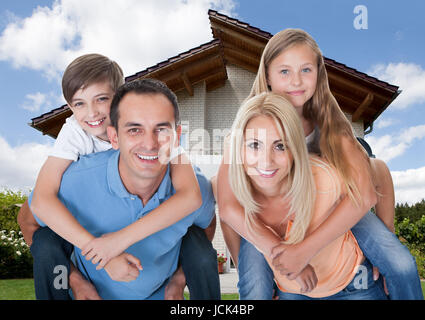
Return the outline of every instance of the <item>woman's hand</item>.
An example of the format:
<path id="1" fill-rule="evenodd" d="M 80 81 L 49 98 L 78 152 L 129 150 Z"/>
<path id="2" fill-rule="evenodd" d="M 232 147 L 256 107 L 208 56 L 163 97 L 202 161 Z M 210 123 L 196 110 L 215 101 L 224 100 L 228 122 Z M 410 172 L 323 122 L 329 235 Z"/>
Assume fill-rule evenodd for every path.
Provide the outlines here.
<path id="1" fill-rule="evenodd" d="M 309 262 L 310 258 L 306 254 L 306 250 L 300 250 L 300 244 L 288 245 L 281 243 L 273 248 L 271 254 L 272 262 L 273 266 L 280 274 L 288 277 L 288 279 L 292 280 L 296 279 L 299 274 L 304 270 Z"/>
<path id="2" fill-rule="evenodd" d="M 115 281 L 129 282 L 137 279 L 142 268 L 141 264 L 139 259 L 132 255 L 127 253 L 124 253 L 114 258 L 105 266 L 105 270 L 108 274 L 111 279 Z"/>
<path id="3" fill-rule="evenodd" d="M 313 267 L 312 266 L 308 264 L 295 279 L 295 280 L 301 287 L 300 293 L 302 294 L 307 293 L 311 291 L 316 287 L 318 280 Z"/>

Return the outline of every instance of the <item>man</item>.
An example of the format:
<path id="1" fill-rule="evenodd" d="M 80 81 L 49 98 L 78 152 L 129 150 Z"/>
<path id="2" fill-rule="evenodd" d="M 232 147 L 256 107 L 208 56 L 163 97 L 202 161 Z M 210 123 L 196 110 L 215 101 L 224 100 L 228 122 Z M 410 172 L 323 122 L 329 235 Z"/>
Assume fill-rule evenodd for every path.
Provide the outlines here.
<path id="1" fill-rule="evenodd" d="M 111 106 L 111 120 L 113 127 L 108 127 L 108 136 L 114 150 L 83 157 L 77 162 L 72 164 L 64 174 L 58 196 L 83 227 L 95 236 L 116 231 L 123 228 L 149 212 L 171 196 L 174 191 L 169 173 L 169 165 L 159 160 L 169 158 L 169 145 L 173 135 L 181 136 L 181 128 L 178 124 L 178 109 L 176 97 L 165 85 L 158 81 L 146 79 L 125 84 L 117 91 Z M 105 299 L 163 299 L 169 280 L 177 268 L 181 242 L 189 227 L 193 224 L 204 229 L 214 220 L 214 199 L 210 182 L 197 171 L 197 178 L 201 190 L 203 203 L 199 209 L 177 223 L 138 242 L 128 248 L 125 253 L 111 260 L 103 270 L 96 270 L 96 266 L 82 256 L 81 250 L 75 248 L 76 265 L 81 274 L 75 268 L 70 277 L 70 283 L 75 296 L 79 296 L 78 289 L 83 288 L 83 296 L 90 298 L 97 298 L 96 294 Z M 21 223 L 21 228 L 25 238 L 31 240 L 35 228 L 27 227 L 28 223 Z M 182 273 L 180 269 L 175 278 L 181 278 Z M 144 267 L 140 270 L 139 260 Z M 21 222 L 31 220 L 20 218 Z M 173 287 L 173 279 L 168 288 Z M 111 279 L 128 281 L 119 282 Z M 210 267 L 216 268 L 216 263 Z M 90 284 L 84 279 L 90 279 Z M 181 286 L 181 281 L 175 287 Z"/>

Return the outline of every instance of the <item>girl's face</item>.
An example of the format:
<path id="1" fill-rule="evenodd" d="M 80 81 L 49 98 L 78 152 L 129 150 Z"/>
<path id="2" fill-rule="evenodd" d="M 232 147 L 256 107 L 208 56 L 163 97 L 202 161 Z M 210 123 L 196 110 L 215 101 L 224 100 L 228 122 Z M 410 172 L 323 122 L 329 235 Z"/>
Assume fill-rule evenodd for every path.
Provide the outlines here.
<path id="1" fill-rule="evenodd" d="M 317 57 L 313 50 L 306 44 L 298 44 L 294 46 L 282 51 L 276 58 L 272 60 L 268 67 L 267 81 L 273 92 L 281 95 L 288 99 L 301 115 L 303 105 L 313 96 L 316 89 L 318 69 L 317 64 Z"/>
<path id="2" fill-rule="evenodd" d="M 243 156 L 243 160 L 244 170 L 250 178 L 255 188 L 262 193 L 266 195 L 278 195 L 284 187 L 284 183 L 292 165 L 293 160 L 291 152 L 287 149 L 285 144 L 282 140 L 274 120 L 267 116 L 258 116 L 251 119 L 247 124 L 244 135 Z"/>

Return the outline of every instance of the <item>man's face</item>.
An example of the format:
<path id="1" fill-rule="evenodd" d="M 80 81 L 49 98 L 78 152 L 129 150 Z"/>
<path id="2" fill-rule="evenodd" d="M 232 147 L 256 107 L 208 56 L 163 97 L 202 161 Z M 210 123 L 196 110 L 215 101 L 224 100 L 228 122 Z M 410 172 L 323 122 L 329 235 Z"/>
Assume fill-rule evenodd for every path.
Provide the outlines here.
<path id="1" fill-rule="evenodd" d="M 162 94 L 141 94 L 130 92 L 123 97 L 119 105 L 118 133 L 113 127 L 108 127 L 108 134 L 111 142 L 114 149 L 120 149 L 120 162 L 119 166 L 121 178 L 138 183 L 136 179 L 151 179 L 155 181 L 162 178 L 166 170 L 170 154 L 170 149 L 175 139 L 180 138 L 180 126 L 175 128 L 175 119 L 173 106 L 166 96 Z"/>

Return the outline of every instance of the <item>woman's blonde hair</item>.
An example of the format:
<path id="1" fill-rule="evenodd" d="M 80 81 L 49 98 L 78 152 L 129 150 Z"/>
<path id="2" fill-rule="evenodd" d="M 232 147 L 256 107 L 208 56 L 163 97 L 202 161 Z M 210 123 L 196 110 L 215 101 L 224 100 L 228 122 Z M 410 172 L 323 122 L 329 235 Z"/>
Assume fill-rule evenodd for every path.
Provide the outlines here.
<path id="1" fill-rule="evenodd" d="M 318 126 L 320 130 L 320 141 L 319 146 L 322 157 L 332 166 L 337 170 L 340 175 L 347 190 L 349 196 L 357 205 L 361 204 L 361 200 L 359 189 L 354 180 L 355 170 L 350 164 L 346 156 L 343 151 L 341 135 L 349 138 L 363 154 L 365 159 L 369 165 L 369 174 L 372 177 L 369 159 L 365 151 L 355 137 L 350 123 L 340 108 L 329 87 L 328 78 L 323 56 L 320 49 L 314 39 L 306 32 L 300 29 L 286 29 L 281 31 L 272 37 L 267 44 L 263 52 L 257 74 L 250 93 L 249 98 L 264 92 L 271 91 L 267 78 L 268 76 L 268 67 L 273 60 L 281 53 L 285 50 L 297 45 L 303 44 L 309 46 L 316 55 L 318 71 L 317 80 L 317 87 L 311 99 L 304 104 L 303 109 L 303 117 Z"/>
<path id="2" fill-rule="evenodd" d="M 261 211 L 261 206 L 254 200 L 254 191 L 250 179 L 244 169 L 243 162 L 244 137 L 247 124 L 252 119 L 258 116 L 266 116 L 271 118 L 275 123 L 285 147 L 292 153 L 293 163 L 289 170 L 285 196 L 289 200 L 290 208 L 288 214 L 282 219 L 283 223 L 291 214 L 295 213 L 293 224 L 287 239 L 288 243 L 297 243 L 303 239 L 310 222 L 315 199 L 315 186 L 309 161 L 309 157 L 306 145 L 305 138 L 301 122 L 293 106 L 282 96 L 271 93 L 262 93 L 245 101 L 239 109 L 232 127 L 230 145 L 230 156 L 229 175 L 230 185 L 239 203 L 244 207 L 247 226 L 249 231 L 253 233 L 255 226 L 255 215 Z"/>

